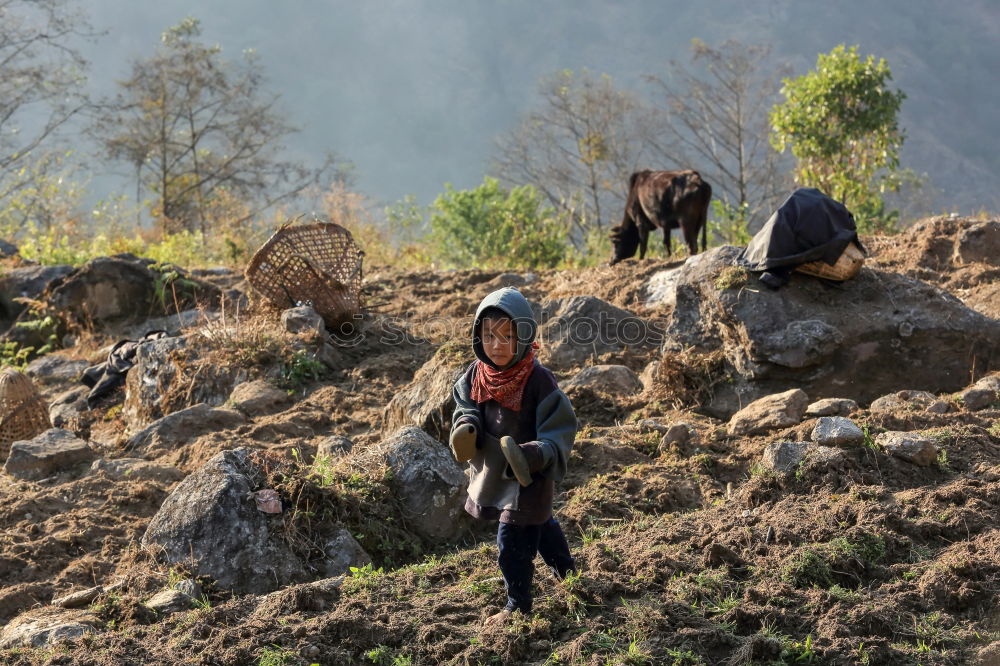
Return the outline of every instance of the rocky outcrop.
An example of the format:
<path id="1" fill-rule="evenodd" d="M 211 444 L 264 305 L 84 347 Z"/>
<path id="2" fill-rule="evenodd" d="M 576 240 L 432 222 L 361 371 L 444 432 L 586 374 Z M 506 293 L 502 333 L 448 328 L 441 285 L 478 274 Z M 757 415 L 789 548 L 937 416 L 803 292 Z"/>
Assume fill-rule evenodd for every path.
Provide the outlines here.
<path id="1" fill-rule="evenodd" d="M 544 304 L 541 315 L 544 322 L 540 328 L 538 336 L 542 343 L 543 361 L 553 370 L 566 370 L 585 365 L 605 353 L 622 351 L 626 349 L 655 349 L 663 337 L 643 319 L 634 314 L 593 296 L 575 296 L 569 298 L 550 301 Z"/>
<path id="2" fill-rule="evenodd" d="M 916 279 L 866 268 L 856 278 L 834 287 L 808 275 L 793 274 L 789 283 L 775 292 L 759 284 L 750 274 L 740 275 L 734 265 L 741 249 L 727 246 L 712 250 L 680 267 L 674 291 L 675 306 L 666 329 L 665 351 L 691 350 L 705 354 L 721 350 L 725 359 L 725 375 L 717 380 L 704 412 L 726 418 L 742 405 L 761 396 L 799 387 L 815 398 L 842 396 L 864 404 L 903 385 L 934 392 L 952 392 L 965 387 L 971 371 L 987 373 L 1000 362 L 1000 322 L 975 312 L 943 290 Z"/>
<path id="3" fill-rule="evenodd" d="M 211 577 L 221 587 L 239 593 L 264 593 L 288 584 L 305 580 L 307 575 L 301 561 L 280 537 L 281 520 L 258 510 L 252 492 L 258 489 L 254 480 L 260 472 L 250 458 L 250 449 L 242 448 L 217 454 L 200 469 L 180 483 L 167 498 L 151 521 L 142 539 L 142 545 L 171 564 L 183 563 L 194 575 Z"/>
<path id="4" fill-rule="evenodd" d="M 392 398 L 383 412 L 382 433 L 392 433 L 405 426 L 414 425 L 438 440 L 446 441 L 449 435 L 455 404 L 452 393 L 455 383 L 468 366 L 472 350 L 467 346 L 456 343 L 446 343 L 415 374 L 412 381 Z"/>
<path id="5" fill-rule="evenodd" d="M 5 269 L 0 277 L 0 325 L 7 326 L 20 315 L 26 306 L 22 303 L 18 303 L 13 299 L 20 298 L 38 299 L 46 289 L 56 284 L 75 270 L 72 266 L 62 265 L 55 266 L 27 266 Z"/>
<path id="6" fill-rule="evenodd" d="M 627 367 L 622 365 L 596 365 L 585 368 L 561 385 L 562 390 L 567 390 L 573 387 L 584 387 L 610 394 L 623 396 L 636 394 L 644 389 L 643 383 L 635 373 Z"/>
<path id="7" fill-rule="evenodd" d="M 392 472 L 390 485 L 406 514 L 407 525 L 423 538 L 435 543 L 452 539 L 464 531 L 467 525 L 464 503 L 466 498 L 467 477 L 452 457 L 447 447 L 418 428 L 410 426 L 400 429 L 375 446 L 375 454 L 384 459 Z"/>

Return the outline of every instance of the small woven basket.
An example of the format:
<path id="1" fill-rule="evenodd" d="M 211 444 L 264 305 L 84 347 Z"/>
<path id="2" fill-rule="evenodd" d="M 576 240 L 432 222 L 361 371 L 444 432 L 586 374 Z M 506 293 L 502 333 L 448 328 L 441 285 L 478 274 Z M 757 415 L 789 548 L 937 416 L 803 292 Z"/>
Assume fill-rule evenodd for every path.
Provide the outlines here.
<path id="1" fill-rule="evenodd" d="M 12 442 L 32 439 L 51 427 L 47 405 L 38 392 L 31 379 L 16 369 L 9 367 L 0 372 L 0 460 L 6 460 Z"/>
<path id="2" fill-rule="evenodd" d="M 284 225 L 255 253 L 245 272 L 246 278 L 255 291 L 276 307 L 289 308 L 301 303 L 308 303 L 321 315 L 328 326 L 334 326 L 349 321 L 362 310 L 361 292 L 363 251 L 357 246 L 348 230 L 334 223 L 322 222 L 295 225 L 290 221 Z"/>
<path id="3" fill-rule="evenodd" d="M 797 266 L 794 270 L 803 273 L 830 280 L 845 281 L 854 278 L 859 272 L 864 262 L 865 257 L 863 251 L 852 241 L 847 245 L 835 264 L 831 265 L 823 261 L 811 262 Z"/>

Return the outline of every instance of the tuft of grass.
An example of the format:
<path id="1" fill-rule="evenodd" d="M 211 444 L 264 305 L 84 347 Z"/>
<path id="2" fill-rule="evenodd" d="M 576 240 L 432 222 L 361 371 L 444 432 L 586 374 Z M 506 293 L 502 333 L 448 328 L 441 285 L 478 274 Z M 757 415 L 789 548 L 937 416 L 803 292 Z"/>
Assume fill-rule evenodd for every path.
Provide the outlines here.
<path id="1" fill-rule="evenodd" d="M 750 273 L 744 268 L 740 266 L 728 266 L 722 270 L 716 278 L 714 282 L 716 288 L 721 291 L 742 286 L 746 284 L 750 278 Z"/>
<path id="2" fill-rule="evenodd" d="M 292 664 L 301 663 L 294 651 L 282 649 L 279 645 L 272 644 L 272 647 L 263 649 L 259 658 L 258 666 L 288 666 Z"/>

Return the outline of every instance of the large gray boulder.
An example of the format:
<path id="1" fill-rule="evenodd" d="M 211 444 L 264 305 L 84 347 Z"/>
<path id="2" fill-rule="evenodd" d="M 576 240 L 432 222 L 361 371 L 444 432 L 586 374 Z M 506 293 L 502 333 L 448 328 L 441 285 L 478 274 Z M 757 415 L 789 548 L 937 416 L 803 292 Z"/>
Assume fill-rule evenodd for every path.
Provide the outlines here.
<path id="1" fill-rule="evenodd" d="M 261 474 L 250 458 L 251 449 L 242 448 L 219 453 L 208 461 L 203 467 L 176 486 L 152 519 L 142 539 L 142 545 L 171 564 L 183 563 L 193 575 L 211 577 L 222 587 L 238 593 L 263 593 L 308 578 L 303 563 L 290 549 L 281 536 L 281 519 L 259 511 L 252 493 L 258 489 L 254 480 Z"/>
<path id="2" fill-rule="evenodd" d="M 14 302 L 14 298 L 24 298 L 39 299 L 45 290 L 74 271 L 74 267 L 66 265 L 56 266 L 25 266 L 3 270 L 0 276 L 0 323 L 8 324 L 15 319 L 26 307 L 23 303 Z"/>
<path id="3" fill-rule="evenodd" d="M 416 373 L 411 382 L 397 393 L 386 406 L 383 413 L 382 433 L 392 433 L 405 426 L 414 425 L 439 440 L 448 440 L 455 403 L 453 397 L 453 385 L 467 368 L 472 356 L 471 346 L 465 344 L 445 343 Z"/>
<path id="4" fill-rule="evenodd" d="M 129 254 L 120 254 L 109 257 L 99 257 L 91 260 L 76 270 L 52 289 L 49 303 L 70 321 L 93 328 L 109 331 L 155 316 L 169 314 L 177 306 L 185 310 L 199 302 L 216 302 L 219 292 L 217 287 L 186 274 L 184 270 L 171 266 L 159 266 L 152 260 L 139 258 Z"/>
<path id="5" fill-rule="evenodd" d="M 593 296 L 576 296 L 546 302 L 542 309 L 543 322 L 538 336 L 542 343 L 543 354 L 547 355 L 546 364 L 555 370 L 565 370 L 589 364 L 593 359 L 609 352 L 620 352 L 626 349 L 655 349 L 663 337 L 652 329 L 648 322 L 634 314 Z"/>
<path id="6" fill-rule="evenodd" d="M 232 409 L 214 408 L 204 403 L 195 405 L 164 416 L 129 438 L 124 448 L 133 454 L 139 454 L 152 457 L 189 442 L 204 434 L 230 429 L 246 423 L 246 417 L 240 412 Z"/>
<path id="7" fill-rule="evenodd" d="M 425 539 L 432 542 L 447 541 L 461 534 L 467 526 L 467 515 L 464 511 L 468 478 L 451 455 L 447 447 L 418 428 L 407 425 L 375 446 L 375 454 L 383 458 L 392 472 L 391 488 L 404 510 L 407 525 Z"/>
<path id="8" fill-rule="evenodd" d="M 574 387 L 584 387 L 618 396 L 632 395 L 640 392 L 644 389 L 643 382 L 628 366 L 609 364 L 586 367 L 570 379 L 560 385 L 564 391 Z"/>
<path id="9" fill-rule="evenodd" d="M 902 387 L 916 387 L 937 393 L 957 391 L 965 386 L 971 370 L 988 373 L 1000 360 L 1000 322 L 973 311 L 947 292 L 916 279 L 866 268 L 857 277 L 834 288 L 813 277 L 795 273 L 788 284 L 774 292 L 760 284 L 751 273 L 740 280 L 733 267 L 741 249 L 723 245 L 680 267 L 674 291 L 675 305 L 667 325 L 664 351 L 677 352 L 685 350 L 706 354 L 722 350 L 726 370 L 714 381 L 713 398 L 702 407 L 708 414 L 725 418 L 756 397 L 799 387 L 815 398 L 832 397 L 849 398 L 863 404 Z"/>
<path id="10" fill-rule="evenodd" d="M 141 344 L 136 351 L 135 364 L 126 374 L 125 393 L 122 415 L 131 433 L 135 433 L 167 414 L 202 403 L 215 407 L 223 405 L 229 397 L 235 385 L 247 379 L 247 370 L 233 366 L 202 364 L 196 378 L 190 375 L 194 372 L 190 369 L 196 353 L 184 337 L 167 337 Z"/>
<path id="11" fill-rule="evenodd" d="M 12 443 L 4 468 L 5 473 L 15 478 L 33 480 L 42 479 L 61 472 L 70 470 L 82 463 L 90 463 L 99 456 L 85 441 L 78 438 L 71 432 L 56 427 L 46 431 L 29 441 L 17 441 Z"/>

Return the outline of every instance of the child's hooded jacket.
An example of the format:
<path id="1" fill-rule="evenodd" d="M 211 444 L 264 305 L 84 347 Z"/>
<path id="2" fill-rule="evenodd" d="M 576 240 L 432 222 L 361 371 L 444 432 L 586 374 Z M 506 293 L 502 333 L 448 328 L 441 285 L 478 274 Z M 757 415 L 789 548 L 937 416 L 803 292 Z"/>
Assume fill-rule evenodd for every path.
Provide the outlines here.
<path id="1" fill-rule="evenodd" d="M 507 409 L 493 399 L 477 404 L 471 397 L 471 389 L 478 362 L 473 362 L 453 388 L 456 407 L 453 419 L 453 429 L 467 423 L 473 424 L 477 431 L 477 453 L 469 462 L 470 484 L 466 510 L 476 518 L 494 519 L 513 524 L 541 524 L 551 516 L 555 482 L 564 477 L 577 428 L 577 421 L 569 400 L 559 388 L 552 373 L 536 361 L 525 385 L 519 410 Z M 528 354 L 537 334 L 537 325 L 528 302 L 517 289 L 505 288 L 488 295 L 478 307 L 472 329 L 474 351 L 479 361 L 496 368 L 483 350 L 480 338 L 481 321 L 486 310 L 500 310 L 512 320 L 517 339 L 516 355 L 509 365 L 514 365 Z M 512 436 L 518 444 L 534 443 L 541 458 L 540 471 L 533 475 L 534 482 L 523 488 L 510 474 L 499 446 L 499 439 L 506 435 Z"/>

